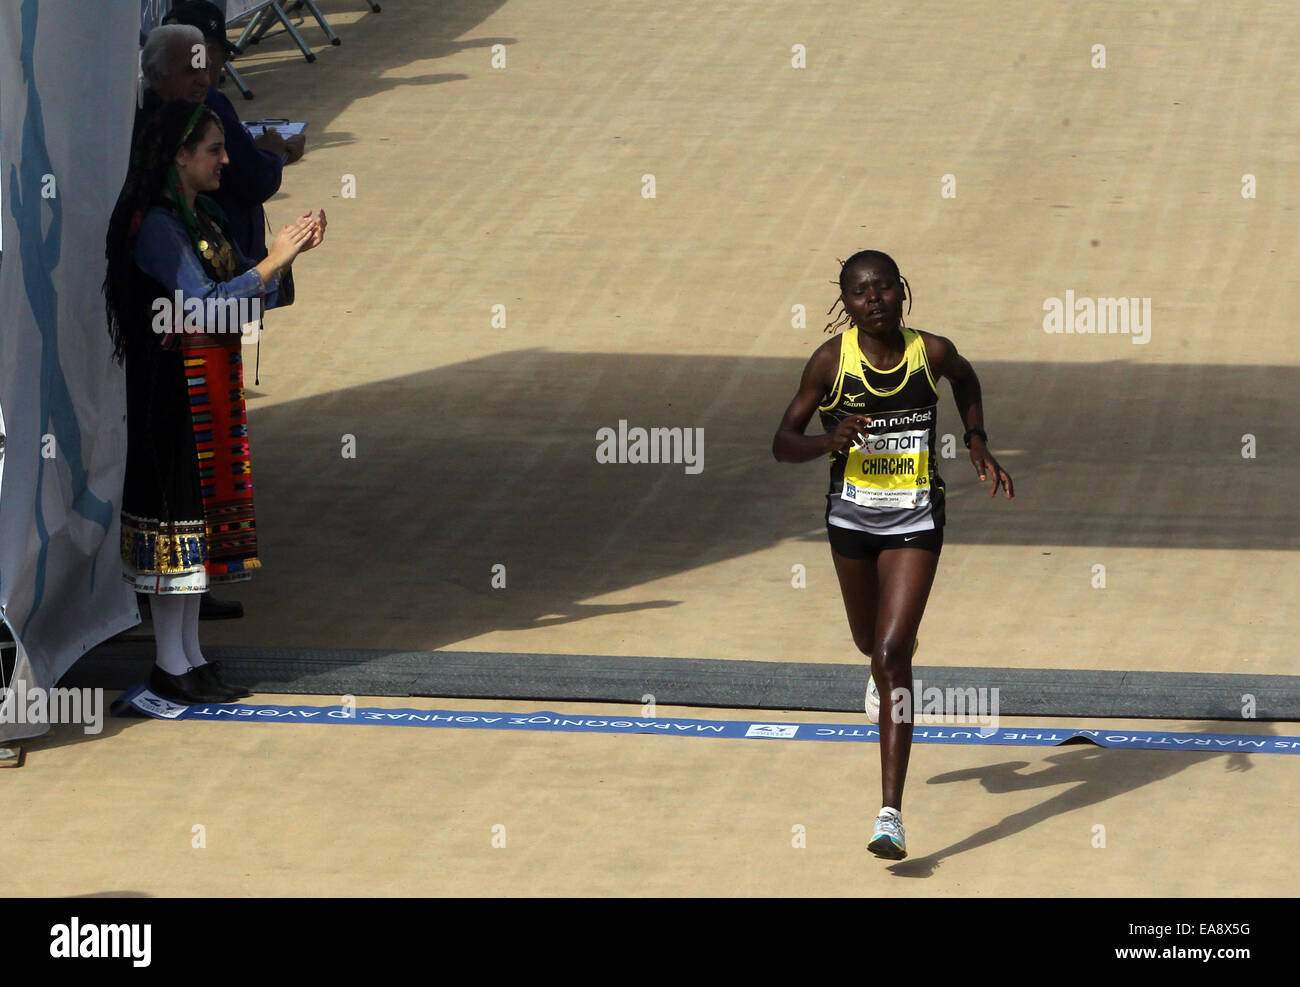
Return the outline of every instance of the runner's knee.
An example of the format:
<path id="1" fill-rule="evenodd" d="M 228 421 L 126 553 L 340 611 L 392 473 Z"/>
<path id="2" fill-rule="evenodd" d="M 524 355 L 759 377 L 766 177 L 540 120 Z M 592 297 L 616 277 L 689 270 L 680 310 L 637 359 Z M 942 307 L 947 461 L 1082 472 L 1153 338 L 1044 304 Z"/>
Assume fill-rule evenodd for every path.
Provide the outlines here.
<path id="1" fill-rule="evenodd" d="M 913 642 L 911 637 L 904 638 L 895 636 L 888 636 L 877 646 L 877 655 L 875 661 L 886 673 L 895 672 L 910 677 Z"/>

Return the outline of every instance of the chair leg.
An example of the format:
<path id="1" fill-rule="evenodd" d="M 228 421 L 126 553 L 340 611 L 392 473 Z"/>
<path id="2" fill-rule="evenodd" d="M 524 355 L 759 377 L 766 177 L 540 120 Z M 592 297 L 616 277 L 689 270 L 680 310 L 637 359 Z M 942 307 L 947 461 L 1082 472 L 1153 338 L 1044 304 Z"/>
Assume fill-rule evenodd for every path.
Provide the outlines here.
<path id="1" fill-rule="evenodd" d="M 250 100 L 254 98 L 254 94 L 245 84 L 236 69 L 228 62 L 224 70 L 246 100 Z"/>
<path id="2" fill-rule="evenodd" d="M 306 60 L 310 63 L 316 61 L 316 56 L 297 31 L 278 2 L 273 2 L 267 8 L 269 12 L 278 18 L 294 42 L 303 54 Z"/>
<path id="3" fill-rule="evenodd" d="M 296 0 L 295 9 L 306 6 L 316 20 L 331 44 L 336 46 L 341 44 L 341 40 L 333 31 L 331 27 L 313 0 Z"/>
<path id="4" fill-rule="evenodd" d="M 247 44 L 257 44 L 273 22 L 273 15 L 269 8 L 263 8 L 253 15 L 236 44 L 242 49 Z"/>

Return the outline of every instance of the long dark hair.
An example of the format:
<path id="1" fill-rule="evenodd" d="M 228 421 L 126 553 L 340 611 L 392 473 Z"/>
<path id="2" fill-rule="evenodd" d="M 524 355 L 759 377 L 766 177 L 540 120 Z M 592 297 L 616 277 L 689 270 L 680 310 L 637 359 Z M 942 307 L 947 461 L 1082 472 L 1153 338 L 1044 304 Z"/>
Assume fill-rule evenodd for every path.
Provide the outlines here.
<path id="1" fill-rule="evenodd" d="M 209 107 L 185 101 L 173 101 L 162 106 L 141 129 L 132 151 L 129 171 L 110 219 L 106 241 L 107 272 L 104 287 L 107 320 L 117 362 L 122 363 L 127 351 L 147 339 L 149 304 L 157 289 L 135 263 L 134 250 L 140 224 L 149 209 L 165 200 L 163 195 L 168 183 L 168 173 L 180 148 L 196 149 L 212 122 L 221 127 L 220 119 Z M 177 189 L 173 197 L 181 199 L 175 205 L 193 240 L 199 239 L 195 223 Z M 209 212 L 216 206 L 200 196 L 196 204 Z"/>

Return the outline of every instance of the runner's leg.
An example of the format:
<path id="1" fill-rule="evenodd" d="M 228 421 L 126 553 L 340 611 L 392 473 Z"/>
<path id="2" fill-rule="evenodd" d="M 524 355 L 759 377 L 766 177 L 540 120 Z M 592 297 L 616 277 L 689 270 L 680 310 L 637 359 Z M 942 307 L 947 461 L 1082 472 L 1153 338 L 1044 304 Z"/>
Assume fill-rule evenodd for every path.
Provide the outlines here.
<path id="1" fill-rule="evenodd" d="M 874 643 L 877 608 L 878 586 L 876 561 L 872 559 L 855 559 L 842 556 L 833 549 L 831 551 L 853 640 L 861 653 L 870 659 Z"/>
<path id="2" fill-rule="evenodd" d="M 879 583 L 872 665 L 872 672 L 881 696 L 880 741 L 882 776 L 882 805 L 900 809 L 911 746 L 915 703 L 913 696 L 912 715 L 907 722 L 898 722 L 894 715 L 894 691 L 901 689 L 912 692 L 912 654 L 914 642 L 935 576 L 939 555 L 929 550 L 911 548 L 883 549 L 876 563 Z"/>

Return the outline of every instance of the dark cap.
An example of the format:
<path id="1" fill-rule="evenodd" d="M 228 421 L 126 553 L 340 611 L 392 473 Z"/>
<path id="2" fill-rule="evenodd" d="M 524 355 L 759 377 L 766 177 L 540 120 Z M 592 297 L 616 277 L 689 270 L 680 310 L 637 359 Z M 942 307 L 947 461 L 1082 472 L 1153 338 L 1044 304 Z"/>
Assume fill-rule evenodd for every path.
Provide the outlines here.
<path id="1" fill-rule="evenodd" d="M 175 5 L 163 18 L 163 24 L 181 24 L 197 27 L 203 33 L 205 40 L 221 45 L 229 57 L 241 54 L 239 48 L 227 40 L 225 28 L 225 16 L 219 8 L 208 0 L 186 0 Z"/>

